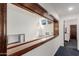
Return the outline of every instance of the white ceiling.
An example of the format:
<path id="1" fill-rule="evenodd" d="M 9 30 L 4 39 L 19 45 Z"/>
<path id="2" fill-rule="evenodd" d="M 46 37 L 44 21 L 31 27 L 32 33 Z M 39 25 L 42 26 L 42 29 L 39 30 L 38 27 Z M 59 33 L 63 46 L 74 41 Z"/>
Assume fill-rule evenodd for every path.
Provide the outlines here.
<path id="1" fill-rule="evenodd" d="M 41 3 L 40 5 L 43 7 L 50 13 L 54 11 L 60 16 L 58 17 L 70 16 L 74 15 L 78 15 L 79 13 L 79 3 Z M 71 11 L 68 10 L 69 7 L 73 7 L 74 9 Z"/>

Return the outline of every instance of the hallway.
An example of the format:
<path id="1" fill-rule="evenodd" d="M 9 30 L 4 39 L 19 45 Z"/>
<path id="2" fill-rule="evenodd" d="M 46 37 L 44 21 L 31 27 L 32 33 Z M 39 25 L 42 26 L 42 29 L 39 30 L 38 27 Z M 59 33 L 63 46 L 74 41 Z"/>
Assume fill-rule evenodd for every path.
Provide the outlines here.
<path id="1" fill-rule="evenodd" d="M 0 22 L 1 22 L 0 26 L 1 30 L 0 31 L 1 33 L 0 40 L 1 38 L 0 43 L 1 41 L 0 46 L 1 49 L 0 50 L 1 55 L 16 56 L 55 56 L 53 55 L 58 56 L 77 56 L 79 55 L 79 51 L 77 51 L 77 49 L 79 50 L 79 4 L 67 3 L 68 4 L 64 3 L 62 4 L 57 3 L 53 4 L 55 3 L 28 3 L 30 4 L 26 3 L 8 3 L 4 4 L 0 4 L 1 5 L 0 8 L 0 13 L 1 11 L 0 16 L 1 14 L 0 19 L 1 17 Z M 75 40 L 73 39 L 77 39 L 77 41 Z M 8 44 L 4 44 L 4 42 L 6 43 Z M 5 53 L 4 51 L 5 49 Z M 71 39 L 73 40 L 70 40 Z"/>
<path id="2" fill-rule="evenodd" d="M 75 34 L 77 34 L 76 36 L 77 38 L 78 33 L 74 33 L 77 31 L 74 31 L 76 29 L 77 30 L 77 25 L 78 27 L 77 21 L 78 23 L 77 15 L 75 15 L 77 11 L 78 14 L 78 10 L 74 10 L 76 9 L 74 7 L 78 6 L 79 4 L 52 4 L 54 3 L 50 4 L 41 4 L 43 3 L 35 4 L 31 4 L 33 3 L 27 4 L 28 3 L 24 4 L 21 5 L 17 3 L 15 4 L 7 4 L 8 8 L 7 9 L 8 16 L 7 17 L 7 26 L 8 42 L 8 46 L 7 48 L 10 46 L 11 46 L 9 50 L 8 48 L 7 51 L 7 55 L 14 55 L 12 56 L 16 55 L 21 56 L 19 55 L 28 56 L 51 56 L 55 54 L 55 56 L 77 56 L 79 55 L 79 51 L 77 51 L 77 43 L 76 45 L 77 41 L 75 40 L 70 40 L 70 35 L 73 37 L 74 37 Z M 68 41 L 70 42 L 65 42 L 65 47 L 64 45 L 64 40 Z M 18 45 L 14 45 L 15 43 L 19 43 Z M 65 33 L 65 37 L 64 39 L 64 34 L 62 33 Z M 74 34 L 72 36 L 71 34 L 71 33 Z M 72 7 L 73 5 L 75 6 L 73 7 Z M 76 27 L 73 26 L 76 25 Z M 46 37 L 45 38 L 45 39 L 42 38 Z M 66 7 L 68 8 L 63 8 Z M 74 11 L 73 13 L 71 12 Z M 63 45 L 64 47 L 62 47 Z M 48 38 L 49 37 L 51 38 Z M 37 42 L 38 41 L 40 42 Z M 13 44 L 10 44 L 11 43 Z M 11 48 L 12 47 L 14 48 Z M 20 49 L 21 48 L 23 49 Z"/>

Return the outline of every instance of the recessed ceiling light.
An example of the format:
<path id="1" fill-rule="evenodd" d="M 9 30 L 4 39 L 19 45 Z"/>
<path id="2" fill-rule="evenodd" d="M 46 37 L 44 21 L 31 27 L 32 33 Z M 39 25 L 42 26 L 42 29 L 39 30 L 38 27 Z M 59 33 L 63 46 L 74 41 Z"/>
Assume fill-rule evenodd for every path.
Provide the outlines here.
<path id="1" fill-rule="evenodd" d="M 69 7 L 68 10 L 71 11 L 75 8 L 72 7 Z"/>

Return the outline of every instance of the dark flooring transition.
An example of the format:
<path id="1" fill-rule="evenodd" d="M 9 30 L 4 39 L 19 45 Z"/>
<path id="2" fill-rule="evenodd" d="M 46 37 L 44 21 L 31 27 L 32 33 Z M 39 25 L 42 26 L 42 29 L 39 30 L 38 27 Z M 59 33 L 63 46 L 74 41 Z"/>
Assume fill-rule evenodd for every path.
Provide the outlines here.
<path id="1" fill-rule="evenodd" d="M 60 47 L 56 53 L 55 56 L 79 56 L 79 51 L 78 50 L 66 47 Z"/>
<path id="2" fill-rule="evenodd" d="M 73 39 L 72 39 L 68 42 L 65 41 L 65 47 L 76 49 L 77 49 L 77 40 Z"/>
<path id="3" fill-rule="evenodd" d="M 79 56 L 79 51 L 77 49 L 77 41 L 72 39 L 73 40 L 68 41 L 70 42 L 65 41 L 65 46 L 64 47 L 60 47 L 56 53 L 55 56 Z"/>

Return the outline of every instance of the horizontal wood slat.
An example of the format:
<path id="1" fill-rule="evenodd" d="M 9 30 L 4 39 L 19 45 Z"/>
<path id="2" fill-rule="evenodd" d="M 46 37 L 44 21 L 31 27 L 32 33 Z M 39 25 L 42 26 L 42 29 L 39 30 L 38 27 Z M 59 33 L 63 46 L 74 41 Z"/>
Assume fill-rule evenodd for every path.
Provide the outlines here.
<path id="1" fill-rule="evenodd" d="M 16 52 L 9 55 L 10 56 L 20 56 L 30 51 L 31 51 L 31 50 L 36 48 L 49 41 L 55 38 L 56 37 L 52 37 L 48 39 L 47 39 L 44 41 L 42 41 L 29 47 Z M 23 43 L 25 44 L 21 44 L 24 45 L 28 43 Z M 33 40 L 33 42 L 34 42 L 34 41 Z M 20 44 L 20 46 L 21 46 L 21 45 Z M 18 47 L 18 46 L 17 45 L 17 47 Z"/>
<path id="2" fill-rule="evenodd" d="M 58 32 L 59 32 L 59 27 L 58 27 L 59 26 L 59 24 L 57 24 L 58 22 L 55 17 L 48 13 L 44 8 L 40 6 L 39 4 L 36 3 L 13 3 L 15 5 L 23 9 L 27 10 L 33 13 L 39 14 L 41 16 L 48 19 L 50 24 L 51 23 L 54 22 L 54 24 L 57 24 L 58 26 L 57 27 L 58 27 L 58 30 L 55 29 L 53 29 L 56 30 L 54 33 L 56 33 L 57 32 L 56 36 L 52 37 L 48 39 L 46 39 L 45 41 L 43 41 L 34 45 L 30 46 L 31 47 L 26 48 L 11 54 L 10 54 L 10 56 L 20 56 L 20 55 L 23 55 L 24 53 L 26 53 L 32 50 L 32 49 L 35 49 L 35 48 L 40 46 L 45 43 L 55 38 L 56 37 L 58 36 Z M 38 40 L 30 41 L 30 42 L 25 42 L 25 43 L 8 48 L 8 50 L 16 47 L 21 46 Z M 56 28 L 55 25 L 54 26 Z M 58 31 L 58 32 L 57 31 Z M 40 40 L 41 40 L 41 39 Z"/>
<path id="3" fill-rule="evenodd" d="M 36 3 L 12 3 L 15 5 L 26 10 L 30 11 L 30 12 L 38 14 L 43 17 L 48 19 L 48 20 L 52 22 L 53 21 L 53 17 L 51 15 L 50 17 L 51 13 L 49 16 L 49 14 L 43 7 Z"/>

